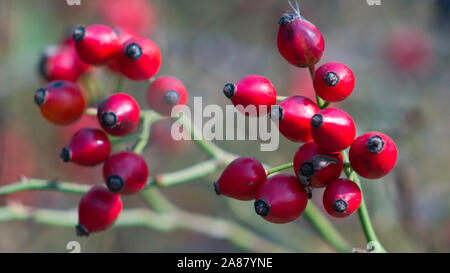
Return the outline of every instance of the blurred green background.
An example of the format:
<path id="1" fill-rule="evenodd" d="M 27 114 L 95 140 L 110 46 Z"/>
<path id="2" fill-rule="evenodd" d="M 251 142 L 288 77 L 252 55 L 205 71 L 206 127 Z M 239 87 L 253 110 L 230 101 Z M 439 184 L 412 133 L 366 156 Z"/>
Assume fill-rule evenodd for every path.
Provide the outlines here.
<path id="1" fill-rule="evenodd" d="M 359 133 L 375 130 L 385 132 L 395 140 L 399 151 L 399 159 L 393 172 L 384 178 L 376 181 L 363 180 L 363 188 L 374 225 L 380 240 L 388 250 L 396 252 L 448 252 L 450 248 L 450 146 L 448 142 L 450 135 L 450 46 L 450 1 L 381 0 L 381 6 L 370 6 L 362 0 L 328 1 L 301 0 L 300 4 L 302 15 L 319 27 L 325 39 L 325 52 L 320 64 L 330 61 L 344 62 L 354 71 L 357 85 L 351 97 L 338 105 L 353 116 Z M 276 47 L 277 23 L 282 13 L 290 9 L 287 1 L 263 0 L 193 0 L 143 1 L 142 18 L 131 16 L 136 31 L 154 40 L 162 49 L 163 63 L 159 75 L 175 75 L 187 85 L 191 104 L 193 96 L 202 96 L 205 104 L 213 103 L 225 106 L 228 102 L 221 92 L 223 85 L 249 74 L 260 74 L 271 80 L 280 95 L 314 95 L 307 69 L 292 68 L 279 54 Z M 77 125 L 66 128 L 56 127 L 43 119 L 32 99 L 35 90 L 44 84 L 36 69 L 41 53 L 47 46 L 60 43 L 72 26 L 96 23 L 113 24 L 134 9 L 123 9 L 123 14 L 111 16 L 113 1 L 81 1 L 81 6 L 70 6 L 63 0 L 0 0 L 0 185 L 8 184 L 20 180 L 20 175 L 88 184 L 102 184 L 101 167 L 87 168 L 63 164 L 57 155 L 73 133 Z M 243 251 L 227 242 L 186 231 L 163 233 L 141 228 L 116 228 L 81 239 L 77 238 L 73 229 L 51 227 L 29 222 L 0 222 L 0 252 L 66 252 L 66 242 L 80 240 L 83 252 L 220 252 Z M 182 185 L 162 189 L 163 193 L 181 208 L 238 222 L 256 233 L 293 251 L 329 252 L 333 250 L 303 218 L 287 225 L 275 225 L 264 221 L 254 214 L 252 202 L 237 202 L 215 196 L 210 183 L 219 177 L 219 173 L 206 178 Z M 153 174 L 180 169 L 208 158 L 195 145 L 167 141 L 167 130 L 163 126 L 144 154 Z M 299 146 L 282 138 L 280 149 L 275 152 L 259 152 L 259 141 L 218 141 L 219 145 L 233 152 L 258 158 L 273 166 L 290 161 Z M 1 207 L 16 202 L 35 207 L 62 209 L 75 208 L 80 197 L 56 192 L 27 192 L 0 198 Z M 351 217 L 332 221 L 353 246 L 364 248 L 364 237 L 356 214 Z M 147 108 L 145 101 L 146 82 L 134 83 L 127 81 L 125 90 L 136 97 L 143 108 Z M 114 88 L 117 76 L 101 69 L 92 72 L 102 83 L 106 90 Z M 124 202 L 126 208 L 145 206 L 139 197 L 125 197 Z M 321 194 L 319 189 L 313 199 L 321 208 Z"/>

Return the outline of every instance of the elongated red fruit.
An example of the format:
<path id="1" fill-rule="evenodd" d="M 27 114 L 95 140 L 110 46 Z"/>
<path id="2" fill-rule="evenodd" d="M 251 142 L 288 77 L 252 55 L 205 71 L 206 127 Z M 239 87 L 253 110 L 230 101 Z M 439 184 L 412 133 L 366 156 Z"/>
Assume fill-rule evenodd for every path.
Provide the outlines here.
<path id="1" fill-rule="evenodd" d="M 86 166 L 93 166 L 98 164 L 106 160 L 110 154 L 111 146 L 107 136 L 102 130 L 93 128 L 85 128 L 76 132 L 72 137 L 68 145 L 61 150 L 60 157 L 65 163 L 70 161 L 79 165 Z"/>
<path id="2" fill-rule="evenodd" d="M 365 178 L 372 179 L 380 178 L 388 174 L 395 166 L 397 158 L 397 149 L 393 140 L 388 136 L 380 132 L 368 132 L 356 138 L 351 147 L 349 153 L 349 158 L 352 168 L 360 175 Z"/>
<path id="3" fill-rule="evenodd" d="M 188 98 L 188 94 L 186 88 L 182 82 L 178 79 L 174 77 L 170 76 L 161 76 L 154 80 L 150 85 L 147 91 L 147 102 L 150 108 L 161 114 L 166 116 L 170 116 L 173 108 L 178 105 L 186 105 Z"/>
<path id="4" fill-rule="evenodd" d="M 329 214 L 334 217 L 341 218 L 348 216 L 358 209 L 361 203 L 362 197 L 360 189 L 358 185 L 352 181 L 347 179 L 336 179 L 329 184 L 325 190 L 323 196 L 323 203 L 324 207 Z"/>
<path id="5" fill-rule="evenodd" d="M 308 200 L 308 196 L 306 191 L 302 185 L 300 184 L 295 176 L 286 174 L 279 174 L 271 177 L 261 184 L 257 192 L 255 199 L 256 200 L 254 204 L 256 213 L 261 216 L 266 220 L 273 223 L 287 223 L 295 220 L 302 214 L 306 207 Z"/>
<path id="6" fill-rule="evenodd" d="M 296 153 L 293 161 L 295 173 L 303 185 L 315 188 L 320 188 L 325 186 L 335 179 L 339 178 L 343 168 L 343 162 L 342 155 L 338 152 L 329 154 L 322 151 L 317 144 L 312 141 L 310 141 L 301 146 Z"/>
<path id="7" fill-rule="evenodd" d="M 139 123 L 140 115 L 140 107 L 133 97 L 124 93 L 116 93 L 111 95 L 101 102 L 98 107 L 97 117 L 103 129 L 108 133 L 115 136 L 121 136 L 126 135 L 135 131 Z"/>
<path id="8" fill-rule="evenodd" d="M 35 103 L 38 105 L 43 116 L 50 122 L 60 125 L 67 125 L 76 122 L 83 114 L 85 107 L 85 100 L 81 91 L 76 85 L 71 82 L 58 80 L 60 81 L 52 81 L 42 88 L 38 89 L 35 93 L 34 98 Z"/>
<path id="9" fill-rule="evenodd" d="M 83 196 L 79 204 L 78 213 L 79 220 L 76 229 L 78 236 L 87 236 L 93 232 L 98 232 L 106 229 L 114 223 L 122 210 L 122 201 L 119 195 L 111 192 L 105 186 L 94 186 Z"/>

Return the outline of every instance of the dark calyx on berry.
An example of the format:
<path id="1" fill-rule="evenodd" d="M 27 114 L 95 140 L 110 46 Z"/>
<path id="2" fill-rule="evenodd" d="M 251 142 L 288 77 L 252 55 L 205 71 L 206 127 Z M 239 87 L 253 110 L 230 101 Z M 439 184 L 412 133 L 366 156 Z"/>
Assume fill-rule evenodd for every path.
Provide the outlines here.
<path id="1" fill-rule="evenodd" d="M 369 151 L 373 153 L 379 153 L 383 150 L 385 142 L 383 140 L 380 136 L 376 135 L 369 138 L 366 144 Z"/>
<path id="2" fill-rule="evenodd" d="M 229 98 L 229 99 L 233 97 L 235 92 L 235 88 L 234 84 L 230 83 L 228 83 L 224 86 L 223 91 L 224 95 L 228 98 Z"/>
<path id="3" fill-rule="evenodd" d="M 294 19 L 295 18 L 294 15 L 286 13 L 284 13 L 280 19 L 278 23 L 281 25 L 286 25 L 292 22 Z"/>
<path id="4" fill-rule="evenodd" d="M 259 199 L 254 203 L 255 211 L 256 213 L 261 216 L 266 216 L 269 214 L 270 210 L 270 205 L 265 201 L 261 199 Z"/>
<path id="5" fill-rule="evenodd" d="M 311 120 L 311 126 L 315 127 L 316 128 L 320 127 L 322 125 L 323 121 L 322 115 L 318 114 L 317 114 L 313 116 Z"/>
<path id="6" fill-rule="evenodd" d="M 69 149 L 65 147 L 61 150 L 59 157 L 65 162 L 69 162 L 71 159 L 71 153 Z"/>
<path id="7" fill-rule="evenodd" d="M 124 182 L 122 178 L 118 175 L 110 175 L 107 180 L 106 183 L 107 186 L 110 191 L 118 193 L 123 187 L 124 185 Z"/>
<path id="8" fill-rule="evenodd" d="M 178 104 L 180 96 L 179 95 L 176 91 L 172 90 L 171 90 L 167 92 L 166 92 L 164 96 L 164 100 L 167 105 L 174 105 Z"/>
<path id="9" fill-rule="evenodd" d="M 46 96 L 47 93 L 45 89 L 41 88 L 35 92 L 34 99 L 35 103 L 39 106 L 43 104 L 45 102 Z"/>
<path id="10" fill-rule="evenodd" d="M 276 122 L 282 120 L 283 116 L 283 111 L 282 107 L 276 106 L 275 106 L 271 109 L 270 113 L 270 117 L 272 120 Z"/>
<path id="11" fill-rule="evenodd" d="M 216 194 L 216 195 L 220 195 L 221 194 L 219 190 L 218 182 L 217 181 L 213 183 L 213 187 Z"/>
<path id="12" fill-rule="evenodd" d="M 104 112 L 101 117 L 101 121 L 103 125 L 109 127 L 113 127 L 117 122 L 117 117 L 115 113 L 111 112 Z"/>
<path id="13" fill-rule="evenodd" d="M 313 162 L 305 162 L 301 165 L 300 170 L 300 172 L 301 176 L 308 177 L 308 178 L 314 175 L 314 167 L 312 163 Z"/>
<path id="14" fill-rule="evenodd" d="M 139 59 L 142 54 L 143 54 L 142 49 L 137 43 L 132 43 L 128 45 L 125 50 L 125 55 L 131 59 L 135 60 Z"/>
<path id="15" fill-rule="evenodd" d="M 338 213 L 342 213 L 346 212 L 348 205 L 346 201 L 342 199 L 338 199 L 334 201 L 333 206 L 334 211 Z"/>
<path id="16" fill-rule="evenodd" d="M 328 72 L 325 76 L 325 80 L 324 78 L 325 83 L 329 86 L 334 86 L 339 83 L 339 78 L 335 72 Z"/>
<path id="17" fill-rule="evenodd" d="M 89 236 L 89 232 L 83 225 L 79 224 L 76 227 L 76 232 L 77 236 L 87 236 L 85 237 Z"/>
<path id="18" fill-rule="evenodd" d="M 75 42 L 78 42 L 84 39 L 85 35 L 85 28 L 80 26 L 73 29 L 72 36 Z"/>

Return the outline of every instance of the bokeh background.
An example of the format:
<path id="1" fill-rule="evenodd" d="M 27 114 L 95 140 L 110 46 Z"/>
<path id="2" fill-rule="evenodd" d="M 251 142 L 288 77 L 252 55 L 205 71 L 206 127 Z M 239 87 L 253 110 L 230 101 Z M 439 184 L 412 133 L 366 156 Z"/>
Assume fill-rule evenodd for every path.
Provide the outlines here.
<path id="1" fill-rule="evenodd" d="M 192 101 L 193 96 L 202 96 L 204 103 L 228 104 L 221 92 L 223 85 L 249 74 L 260 74 L 270 79 L 281 95 L 297 95 L 314 96 L 308 70 L 291 67 L 279 54 L 276 47 L 277 22 L 282 13 L 290 9 L 287 1 L 264 0 L 226 1 L 213 0 L 95 1 L 81 0 L 81 6 L 69 6 L 64 0 L 0 0 L 0 185 L 17 182 L 23 176 L 69 181 L 86 184 L 102 184 L 101 167 L 85 168 L 63 163 L 56 156 L 78 127 L 96 126 L 95 119 L 86 117 L 71 127 L 57 127 L 44 121 L 33 101 L 34 91 L 44 84 L 38 73 L 37 64 L 44 49 L 63 40 L 71 26 L 99 23 L 132 28 L 135 32 L 152 38 L 162 49 L 163 63 L 160 75 L 168 74 L 178 77 L 186 84 Z M 319 64 L 329 61 L 344 62 L 355 72 L 356 86 L 352 96 L 338 106 L 351 114 L 357 124 L 358 134 L 373 130 L 384 131 L 396 141 L 399 151 L 399 160 L 393 172 L 381 180 L 373 181 L 363 180 L 363 188 L 375 228 L 381 241 L 388 250 L 396 252 L 448 252 L 450 248 L 450 144 L 450 89 L 450 1 L 446 0 L 381 0 L 381 6 L 370 6 L 362 0 L 330 1 L 300 0 L 302 15 L 317 25 L 325 37 L 325 53 Z M 186 231 L 160 232 L 142 228 L 114 228 L 82 240 L 77 238 L 73 229 L 47 226 L 25 221 L 0 222 L 0 252 L 66 252 L 67 241 L 80 240 L 83 252 L 224 252 L 245 251 L 225 241 Z M 292 251 L 328 252 L 333 250 L 303 218 L 287 225 L 275 225 L 264 221 L 254 214 L 252 202 L 236 202 L 214 195 L 211 184 L 220 174 L 216 173 L 206 178 L 161 190 L 170 200 L 187 211 L 197 212 L 237 222 L 263 237 Z M 168 138 L 168 124 L 160 124 L 153 130 L 151 143 L 144 153 L 153 174 L 176 170 L 204 160 L 206 156 L 190 142 L 175 143 Z M 1 207 L 18 203 L 39 208 L 75 209 L 80 196 L 54 192 L 25 192 L 0 198 Z M 272 165 L 289 162 L 299 146 L 281 138 L 280 150 L 275 152 L 259 152 L 259 141 L 218 141 L 220 146 L 243 155 L 256 157 Z M 354 247 L 365 247 L 362 231 L 356 214 L 351 217 L 332 221 Z M 95 69 L 92 73 L 108 91 L 113 89 L 118 76 L 103 69 Z M 145 109 L 145 92 L 148 84 L 127 82 L 125 90 L 137 98 Z M 140 197 L 127 197 L 124 201 L 126 208 L 145 206 Z M 313 200 L 321 207 L 321 194 L 318 190 Z M 92 105 L 101 97 L 91 98 Z"/>

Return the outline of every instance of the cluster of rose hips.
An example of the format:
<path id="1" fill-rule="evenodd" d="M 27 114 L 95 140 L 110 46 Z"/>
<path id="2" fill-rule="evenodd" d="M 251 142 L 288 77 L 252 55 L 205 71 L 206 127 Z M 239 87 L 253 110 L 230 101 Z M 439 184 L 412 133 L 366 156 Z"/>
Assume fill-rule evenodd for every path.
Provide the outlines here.
<path id="1" fill-rule="evenodd" d="M 161 53 L 159 47 L 150 39 L 133 35 L 125 31 L 116 30 L 104 25 L 97 24 L 84 27 L 73 27 L 71 38 L 45 51 L 39 66 L 41 74 L 48 83 L 35 92 L 34 99 L 44 117 L 49 121 L 58 125 L 69 125 L 79 120 L 84 113 L 87 103 L 81 90 L 76 83 L 80 76 L 97 66 L 103 66 L 132 80 L 151 82 L 147 92 L 147 101 L 150 108 L 162 115 L 169 116 L 174 105 L 185 105 L 187 101 L 187 90 L 181 81 L 171 76 L 162 76 L 152 80 L 161 67 Z M 71 162 L 83 166 L 93 166 L 103 163 L 103 176 L 107 187 L 95 186 L 83 196 L 79 204 L 79 223 L 76 230 L 79 235 L 87 235 L 91 232 L 101 231 L 112 225 L 122 210 L 122 203 L 120 195 L 127 195 L 137 193 L 146 185 L 149 173 L 145 159 L 140 155 L 131 151 L 121 151 L 111 155 L 111 144 L 109 136 L 118 137 L 129 135 L 137 129 L 140 119 L 140 106 L 133 97 L 125 93 L 119 92 L 106 97 L 97 106 L 97 119 L 103 130 L 95 128 L 83 128 L 75 133 L 68 144 L 61 150 L 60 157 L 65 162 Z"/>
<path id="2" fill-rule="evenodd" d="M 226 84 L 223 90 L 226 97 L 230 99 L 235 106 L 240 105 L 246 107 L 250 105 L 270 107 L 270 116 L 279 120 L 279 132 L 292 142 L 304 142 L 293 157 L 293 167 L 295 175 L 279 174 L 269 177 L 262 164 L 254 158 L 240 157 L 227 166 L 214 186 L 216 193 L 224 195 L 240 200 L 254 200 L 255 212 L 269 222 L 278 223 L 285 223 L 295 220 L 303 213 L 312 194 L 312 189 L 326 187 L 323 196 L 323 206 L 330 215 L 336 217 L 346 217 L 358 209 L 361 203 L 362 196 L 359 186 L 351 180 L 340 178 L 344 165 L 341 152 L 350 147 L 349 158 L 351 168 L 362 177 L 369 179 L 381 178 L 390 172 L 396 163 L 397 155 L 396 147 L 391 138 L 381 132 L 368 132 L 355 139 L 356 129 L 353 120 L 346 112 L 335 108 L 326 108 L 330 102 L 339 102 L 349 97 L 354 89 L 355 79 L 352 70 L 342 63 L 333 62 L 324 64 L 314 71 L 314 65 L 321 59 L 324 48 L 324 39 L 317 27 L 302 17 L 298 9 L 292 14 L 284 13 L 279 22 L 277 44 L 279 52 L 288 62 L 297 67 L 309 67 L 313 75 L 313 85 L 317 96 L 326 101 L 322 109 L 314 102 L 304 96 L 294 96 L 284 99 L 277 104 L 277 96 L 275 88 L 268 79 L 257 75 L 249 75 L 234 83 Z M 257 117 L 263 113 L 257 112 Z"/>

